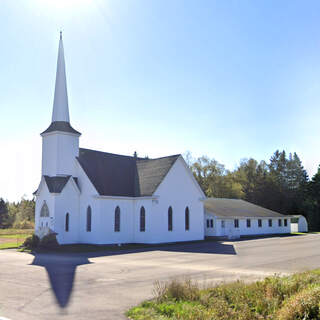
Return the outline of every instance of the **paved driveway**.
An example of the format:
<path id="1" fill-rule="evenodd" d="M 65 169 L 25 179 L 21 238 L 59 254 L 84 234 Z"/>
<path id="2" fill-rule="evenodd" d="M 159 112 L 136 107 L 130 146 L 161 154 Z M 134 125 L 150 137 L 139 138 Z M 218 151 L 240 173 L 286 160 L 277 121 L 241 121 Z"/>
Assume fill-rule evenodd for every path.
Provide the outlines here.
<path id="1" fill-rule="evenodd" d="M 101 253 L 94 254 L 56 255 L 39 254 L 35 256 L 10 250 L 0 251 L 0 316 L 6 317 L 12 320 L 61 319 L 125 319 L 123 314 L 129 307 L 138 303 L 142 300 L 152 297 L 152 288 L 155 280 L 163 280 L 179 276 L 188 276 L 197 279 L 215 283 L 237 279 L 252 280 L 276 273 L 287 273 L 320 267 L 320 235 L 315 234 L 302 236 L 271 238 L 230 242 L 208 242 L 189 244 L 183 244 L 133 252 L 121 252 L 110 255 Z"/>

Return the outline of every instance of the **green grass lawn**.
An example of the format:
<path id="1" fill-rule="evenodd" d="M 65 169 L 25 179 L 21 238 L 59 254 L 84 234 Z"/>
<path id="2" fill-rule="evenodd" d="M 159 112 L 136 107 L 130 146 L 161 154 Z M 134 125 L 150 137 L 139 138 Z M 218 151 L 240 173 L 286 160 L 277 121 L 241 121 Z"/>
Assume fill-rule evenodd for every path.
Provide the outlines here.
<path id="1" fill-rule="evenodd" d="M 21 234 L 26 235 L 24 234 L 31 235 L 34 231 L 34 229 L 16 229 L 10 228 L 8 229 L 0 229 L 0 235 L 1 237 L 5 235 L 19 235 Z"/>
<path id="2" fill-rule="evenodd" d="M 12 249 L 20 247 L 24 241 L 20 241 L 16 242 L 9 242 L 0 244 L 0 250 L 7 249 Z"/>
<path id="3" fill-rule="evenodd" d="M 154 289 L 154 299 L 145 302 L 127 312 L 128 319 L 141 320 L 176 320 L 180 319 L 191 320 L 260 320 L 264 319 L 273 320 L 303 320 L 320 319 L 320 269 L 306 272 L 284 277 L 275 276 L 269 277 L 264 280 L 248 284 L 240 281 L 209 287 L 204 287 L 190 280 L 174 280 L 162 283 L 156 283 Z"/>
<path id="4" fill-rule="evenodd" d="M 32 234 L 34 230 L 32 229 L 0 229 L 0 251 L 1 249 L 5 249 L 18 248 L 24 241 L 24 240 Z"/>

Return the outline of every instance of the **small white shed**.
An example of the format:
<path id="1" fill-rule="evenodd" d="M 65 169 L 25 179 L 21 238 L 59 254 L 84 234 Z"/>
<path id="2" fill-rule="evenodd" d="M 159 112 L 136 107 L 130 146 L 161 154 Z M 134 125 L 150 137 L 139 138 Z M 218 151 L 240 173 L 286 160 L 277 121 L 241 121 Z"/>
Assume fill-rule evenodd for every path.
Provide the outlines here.
<path id="1" fill-rule="evenodd" d="M 297 232 L 308 232 L 308 224 L 306 218 L 302 215 L 296 215 L 291 217 L 291 231 L 292 233 Z"/>
<path id="2" fill-rule="evenodd" d="M 243 235 L 281 234 L 290 233 L 291 229 L 290 218 L 293 216 L 287 216 L 240 199 L 208 198 L 204 201 L 205 212 L 204 219 L 205 235 L 208 236 L 227 237 L 230 239 L 238 238 Z"/>

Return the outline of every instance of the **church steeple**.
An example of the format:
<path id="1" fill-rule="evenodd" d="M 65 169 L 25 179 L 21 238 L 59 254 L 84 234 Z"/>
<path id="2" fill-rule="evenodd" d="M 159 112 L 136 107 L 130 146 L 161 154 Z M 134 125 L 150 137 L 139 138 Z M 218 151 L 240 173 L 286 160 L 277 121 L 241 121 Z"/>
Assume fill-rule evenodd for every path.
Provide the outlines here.
<path id="1" fill-rule="evenodd" d="M 69 110 L 68 101 L 67 86 L 65 65 L 64 52 L 62 36 L 62 32 L 60 32 L 60 36 L 58 54 L 56 76 L 54 98 L 52 116 L 52 120 L 51 124 L 48 129 L 41 133 L 41 135 L 58 131 L 63 132 L 80 135 L 80 133 L 72 128 L 70 124 Z"/>
<path id="2" fill-rule="evenodd" d="M 79 154 L 79 138 L 81 134 L 72 128 L 70 124 L 68 102 L 65 65 L 62 37 L 60 32 L 59 50 L 58 54 L 56 80 L 55 87 L 54 99 L 52 117 L 52 121 L 49 127 L 45 131 L 41 133 L 42 139 L 42 175 L 46 175 L 52 177 L 64 175 L 76 176 L 77 172 L 76 165 L 76 158 Z"/>
<path id="3" fill-rule="evenodd" d="M 53 108 L 52 118 L 52 122 L 59 121 L 70 122 L 69 113 L 68 101 L 67 88 L 65 65 L 64 52 L 62 36 L 62 32 L 60 32 L 60 36 L 59 45 L 56 76 L 55 90 Z"/>

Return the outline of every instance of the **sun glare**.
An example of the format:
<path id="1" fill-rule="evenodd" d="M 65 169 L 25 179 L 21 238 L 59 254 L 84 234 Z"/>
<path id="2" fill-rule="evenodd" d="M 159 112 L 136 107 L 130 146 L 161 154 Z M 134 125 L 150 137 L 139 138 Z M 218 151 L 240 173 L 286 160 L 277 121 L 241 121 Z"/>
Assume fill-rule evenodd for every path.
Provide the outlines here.
<path id="1" fill-rule="evenodd" d="M 62 9 L 76 9 L 76 8 L 85 6 L 89 5 L 93 3 L 93 0 L 39 0 L 40 3 L 44 5 L 49 6 L 53 8 Z"/>

